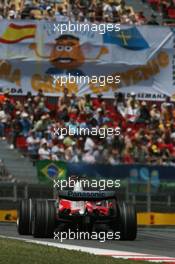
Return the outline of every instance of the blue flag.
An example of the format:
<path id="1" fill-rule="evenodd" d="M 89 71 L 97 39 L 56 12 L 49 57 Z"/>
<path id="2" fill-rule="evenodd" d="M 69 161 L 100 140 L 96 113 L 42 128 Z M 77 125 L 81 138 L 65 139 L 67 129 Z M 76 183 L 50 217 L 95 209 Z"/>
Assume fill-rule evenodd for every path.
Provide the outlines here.
<path id="1" fill-rule="evenodd" d="M 139 31 L 136 27 L 131 27 L 133 28 L 125 29 L 121 29 L 120 31 L 116 32 L 109 32 L 109 31 L 104 34 L 103 39 L 104 43 L 113 44 L 115 44 L 123 48 L 125 48 L 131 50 L 141 50 L 150 48 L 148 43 L 147 42 L 143 37 Z"/>

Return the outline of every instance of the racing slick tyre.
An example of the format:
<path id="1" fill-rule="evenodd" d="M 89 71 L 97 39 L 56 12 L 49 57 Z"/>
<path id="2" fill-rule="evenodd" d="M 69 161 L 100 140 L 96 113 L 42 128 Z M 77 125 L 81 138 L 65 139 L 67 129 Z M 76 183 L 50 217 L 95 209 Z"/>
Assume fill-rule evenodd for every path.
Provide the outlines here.
<path id="1" fill-rule="evenodd" d="M 53 200 L 37 200 L 35 204 L 35 210 L 34 217 L 32 225 L 32 233 L 34 237 L 54 237 L 54 233 L 56 217 L 56 212 L 55 201 Z"/>
<path id="2" fill-rule="evenodd" d="M 31 235 L 32 233 L 32 221 L 34 205 L 35 201 L 31 199 L 24 199 L 20 201 L 18 213 L 17 224 L 17 229 L 19 234 L 22 235 Z"/>
<path id="3" fill-rule="evenodd" d="M 137 235 L 137 219 L 136 210 L 134 205 L 128 204 L 124 202 L 118 204 L 119 222 L 118 220 L 120 235 L 120 240 L 135 240 Z"/>

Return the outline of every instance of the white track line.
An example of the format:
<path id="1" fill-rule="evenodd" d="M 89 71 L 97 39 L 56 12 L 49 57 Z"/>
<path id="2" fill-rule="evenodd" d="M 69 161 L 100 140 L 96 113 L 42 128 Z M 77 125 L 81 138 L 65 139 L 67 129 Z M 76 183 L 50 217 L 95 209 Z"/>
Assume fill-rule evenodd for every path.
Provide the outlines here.
<path id="1" fill-rule="evenodd" d="M 74 250 L 92 254 L 104 256 L 108 256 L 120 259 L 140 260 L 143 260 L 153 262 L 153 261 L 158 262 L 170 262 L 175 263 L 175 258 L 168 257 L 164 256 L 160 256 L 135 252 L 122 251 L 114 250 L 103 249 L 97 248 L 85 247 L 74 245 L 66 245 L 68 244 L 50 242 L 37 240 L 35 239 L 31 239 L 15 237 L 6 236 L 0 235 L 0 238 L 5 238 L 22 241 L 29 243 L 37 244 L 42 245 L 50 246 L 54 247 L 59 248 L 70 250 Z"/>

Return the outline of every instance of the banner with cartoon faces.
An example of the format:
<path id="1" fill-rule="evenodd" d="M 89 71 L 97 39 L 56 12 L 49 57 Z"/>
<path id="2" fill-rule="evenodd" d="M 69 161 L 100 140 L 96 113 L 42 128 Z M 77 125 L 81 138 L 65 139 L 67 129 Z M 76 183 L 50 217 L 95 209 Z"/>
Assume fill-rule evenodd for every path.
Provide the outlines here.
<path id="1" fill-rule="evenodd" d="M 57 24 L 53 22 L 43 21 L 37 21 L 15 20 L 12 21 L 2 20 L 0 30 L 0 93 L 9 88 L 12 94 L 19 95 L 24 95 L 29 91 L 35 94 L 42 88 L 46 95 L 55 96 L 59 95 L 63 90 L 66 85 L 70 94 L 75 93 L 79 96 L 89 93 L 95 96 L 100 93 L 109 98 L 113 97 L 114 92 L 122 92 L 127 95 L 132 92 L 136 93 L 138 98 L 146 100 L 163 100 L 166 94 L 172 96 L 175 94 L 174 65 L 174 36 L 173 32 L 169 27 L 149 26 L 120 26 L 113 24 L 105 24 L 101 25 L 91 24 L 84 25 L 76 24 Z"/>

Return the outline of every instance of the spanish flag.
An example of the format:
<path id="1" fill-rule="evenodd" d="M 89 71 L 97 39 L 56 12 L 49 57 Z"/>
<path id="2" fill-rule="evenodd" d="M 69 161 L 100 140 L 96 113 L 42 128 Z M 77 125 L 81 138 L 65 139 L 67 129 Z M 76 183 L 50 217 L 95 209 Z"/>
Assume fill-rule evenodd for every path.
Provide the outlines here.
<path id="1" fill-rule="evenodd" d="M 36 33 L 36 26 L 35 24 L 19 25 L 17 25 L 12 23 L 10 24 L 9 24 L 6 30 L 0 38 L 0 43 L 8 44 L 12 44 L 17 43 L 25 39 L 32 38 L 34 38 Z"/>

